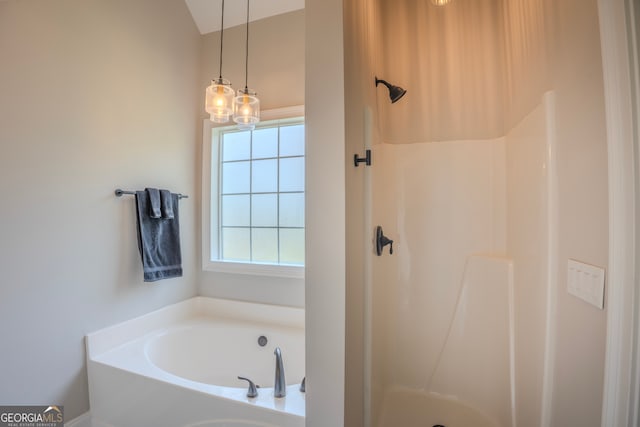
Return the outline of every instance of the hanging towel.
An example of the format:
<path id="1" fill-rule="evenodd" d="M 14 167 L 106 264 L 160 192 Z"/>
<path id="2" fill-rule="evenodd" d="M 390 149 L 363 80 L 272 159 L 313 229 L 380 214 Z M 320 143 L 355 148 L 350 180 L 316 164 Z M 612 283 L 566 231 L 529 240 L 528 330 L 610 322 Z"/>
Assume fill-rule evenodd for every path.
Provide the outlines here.
<path id="1" fill-rule="evenodd" d="M 144 281 L 149 282 L 170 278 L 182 276 L 178 205 L 178 194 L 170 194 L 173 218 L 152 218 L 150 214 L 151 199 L 149 190 L 136 191 L 137 227 L 138 235 L 138 245 L 143 265 Z"/>
<path id="2" fill-rule="evenodd" d="M 154 188 L 147 188 L 144 190 L 148 193 L 150 202 L 149 207 L 149 216 L 152 218 L 161 218 L 161 206 L 160 193 L 158 189 Z"/>
<path id="3" fill-rule="evenodd" d="M 172 195 L 169 190 L 160 189 L 160 196 L 162 215 L 163 218 L 174 219 L 173 204 L 173 199 Z"/>

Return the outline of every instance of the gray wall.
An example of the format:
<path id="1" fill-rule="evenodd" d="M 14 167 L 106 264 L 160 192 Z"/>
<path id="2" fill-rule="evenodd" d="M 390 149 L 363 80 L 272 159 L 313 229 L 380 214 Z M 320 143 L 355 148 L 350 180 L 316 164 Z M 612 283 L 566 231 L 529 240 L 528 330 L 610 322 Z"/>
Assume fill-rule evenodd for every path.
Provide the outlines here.
<path id="1" fill-rule="evenodd" d="M 201 39 L 183 0 L 11 0 L 0 2 L 0 290 L 0 404 L 64 404 L 67 420 L 89 410 L 83 336 L 87 333 L 196 295 L 196 178 L 197 119 L 203 96 L 198 86 Z M 181 228 L 185 277 L 152 283 L 143 283 L 135 233 L 134 198 L 116 198 L 112 192 L 118 187 L 135 190 L 147 186 L 167 188 L 193 196 L 181 202 Z"/>
<path id="2" fill-rule="evenodd" d="M 602 404 L 606 338 L 606 310 L 600 310 L 567 293 L 567 259 L 572 258 L 603 267 L 608 266 L 608 185 L 607 148 L 603 82 L 597 4 L 596 0 L 566 0 L 561 2 L 553 2 L 552 13 L 554 35 L 551 56 L 551 75 L 557 98 L 558 183 L 559 261 L 555 372 L 554 380 L 552 425 L 600 426 Z"/>
<path id="3" fill-rule="evenodd" d="M 305 279 L 306 373 L 307 382 L 306 405 L 306 427 L 338 427 L 344 425 L 345 381 L 345 361 L 346 223 L 345 138 L 345 70 L 343 40 L 343 0 L 307 0 L 305 4 L 307 18 L 305 24 L 306 36 L 305 72 L 306 108 L 306 141 L 307 161 L 306 190 L 306 275 Z"/>

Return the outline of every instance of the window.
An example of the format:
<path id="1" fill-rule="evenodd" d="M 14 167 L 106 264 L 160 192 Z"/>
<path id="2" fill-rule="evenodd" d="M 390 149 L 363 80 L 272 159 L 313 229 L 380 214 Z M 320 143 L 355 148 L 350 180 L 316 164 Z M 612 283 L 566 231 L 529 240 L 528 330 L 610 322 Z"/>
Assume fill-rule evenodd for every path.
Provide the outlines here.
<path id="1" fill-rule="evenodd" d="M 263 121 L 253 130 L 240 130 L 235 126 L 212 127 L 212 122 L 205 121 L 205 139 L 203 185 L 203 228 L 206 234 L 203 240 L 204 268 L 208 270 L 254 274 L 299 277 L 303 277 L 304 255 L 304 119 L 300 108 L 263 112 Z"/>

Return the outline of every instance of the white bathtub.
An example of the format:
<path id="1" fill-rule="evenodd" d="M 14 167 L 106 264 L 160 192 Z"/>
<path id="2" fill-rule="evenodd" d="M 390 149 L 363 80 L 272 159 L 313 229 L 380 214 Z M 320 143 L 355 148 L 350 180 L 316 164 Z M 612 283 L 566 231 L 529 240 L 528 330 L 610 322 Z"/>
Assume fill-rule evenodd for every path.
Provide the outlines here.
<path id="1" fill-rule="evenodd" d="M 94 426 L 133 427 L 304 427 L 305 400 L 298 388 L 304 375 L 304 310 L 298 309 L 200 297 L 196 297 L 126 322 L 87 335 L 87 359 L 92 420 Z M 274 399 L 273 388 L 275 373 L 274 347 L 281 347 L 287 384 L 287 397 Z M 248 377 L 260 386 L 257 398 L 246 398 L 247 382 L 238 380 L 238 376 Z M 260 336 L 267 336 L 268 343 L 263 347 L 257 343 Z"/>

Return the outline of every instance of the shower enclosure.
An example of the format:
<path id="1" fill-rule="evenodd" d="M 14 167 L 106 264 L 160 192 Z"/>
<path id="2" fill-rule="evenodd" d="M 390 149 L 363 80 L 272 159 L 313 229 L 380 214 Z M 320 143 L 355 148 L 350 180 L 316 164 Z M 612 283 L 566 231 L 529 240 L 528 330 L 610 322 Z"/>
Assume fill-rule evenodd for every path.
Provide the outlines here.
<path id="1" fill-rule="evenodd" d="M 365 336 L 365 344 L 370 354 L 369 372 L 365 377 L 372 426 L 394 426 L 401 418 L 403 426 L 444 425 L 515 426 L 518 412 L 529 421 L 542 415 L 545 368 L 546 324 L 551 321 L 547 308 L 553 243 L 550 231 L 553 221 L 553 182 L 552 135 L 553 93 L 547 93 L 540 105 L 506 136 L 493 139 L 404 144 L 375 144 L 372 151 L 371 188 L 371 223 L 384 224 L 386 233 L 394 240 L 395 252 L 377 257 L 371 252 L 372 278 L 365 286 L 367 308 L 365 319 L 370 328 Z M 516 341 L 516 333 L 528 338 Z"/>
<path id="2" fill-rule="evenodd" d="M 550 420 L 557 265 L 556 216 L 555 97 L 546 80 L 543 0 L 519 2 L 456 0 L 441 8 L 428 1 L 357 0 L 345 7 L 346 45 L 351 54 L 345 56 L 347 78 L 347 158 L 371 149 L 372 166 L 346 169 L 349 192 L 362 194 L 347 203 L 347 224 L 351 272 L 347 279 L 347 354 L 365 361 L 362 372 L 347 372 L 347 395 L 362 383 L 363 417 L 346 405 L 346 421 L 373 427 L 454 426 L 511 427 L 518 425 L 546 425 Z M 393 105 L 384 89 L 375 87 L 376 76 L 408 91 Z M 378 257 L 375 242 L 377 225 L 393 243 L 393 255 L 386 249 Z"/>

